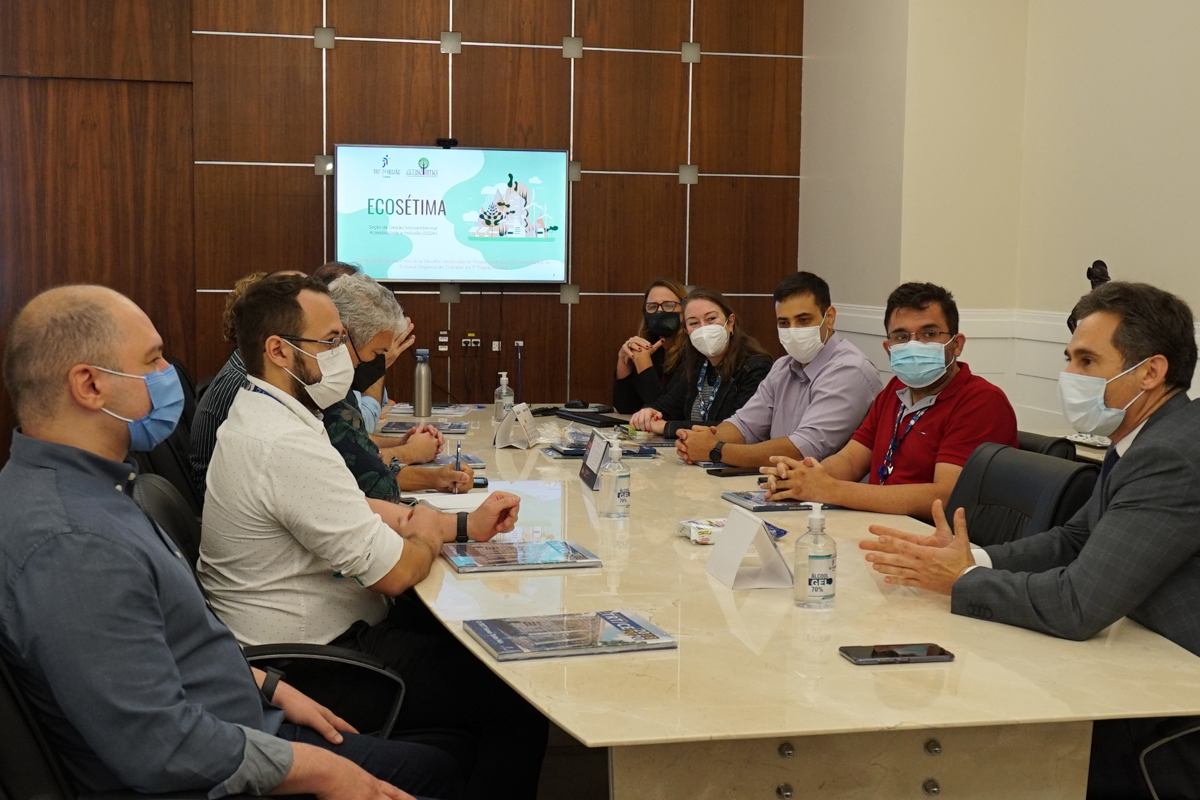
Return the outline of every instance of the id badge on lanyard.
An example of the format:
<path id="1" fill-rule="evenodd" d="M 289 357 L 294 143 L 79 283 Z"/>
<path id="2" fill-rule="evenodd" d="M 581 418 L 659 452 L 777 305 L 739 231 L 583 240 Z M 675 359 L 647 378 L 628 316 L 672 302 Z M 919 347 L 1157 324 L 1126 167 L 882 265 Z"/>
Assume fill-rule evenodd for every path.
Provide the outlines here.
<path id="1" fill-rule="evenodd" d="M 710 364 L 706 361 L 701 367 L 697 383 L 697 389 L 698 397 L 700 398 L 697 409 L 702 420 L 707 420 L 708 416 L 708 412 L 718 393 L 721 381 L 719 374 L 713 385 L 711 394 L 708 399 L 707 403 L 704 401 L 702 389 L 706 384 L 707 369 Z"/>
<path id="2" fill-rule="evenodd" d="M 923 414 L 927 411 L 928 407 L 912 414 L 903 432 L 899 432 L 900 424 L 904 414 L 904 406 L 901 404 L 897 414 L 891 440 L 878 471 L 879 485 L 884 485 L 894 470 L 894 460 L 895 452 L 900 444 Z"/>

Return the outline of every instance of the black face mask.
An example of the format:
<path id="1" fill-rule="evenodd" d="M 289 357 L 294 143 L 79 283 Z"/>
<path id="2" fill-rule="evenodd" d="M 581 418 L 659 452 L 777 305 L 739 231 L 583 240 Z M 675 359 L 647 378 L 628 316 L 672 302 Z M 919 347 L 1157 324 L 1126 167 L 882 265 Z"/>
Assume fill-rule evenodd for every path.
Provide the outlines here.
<path id="1" fill-rule="evenodd" d="M 355 369 L 355 373 L 352 385 L 353 390 L 363 392 L 383 378 L 386 372 L 386 354 L 380 354 L 370 361 L 361 361 Z"/>
<path id="2" fill-rule="evenodd" d="M 658 311 L 653 313 L 645 313 L 644 318 L 647 329 L 652 334 L 660 338 L 670 338 L 680 326 L 679 312 Z"/>

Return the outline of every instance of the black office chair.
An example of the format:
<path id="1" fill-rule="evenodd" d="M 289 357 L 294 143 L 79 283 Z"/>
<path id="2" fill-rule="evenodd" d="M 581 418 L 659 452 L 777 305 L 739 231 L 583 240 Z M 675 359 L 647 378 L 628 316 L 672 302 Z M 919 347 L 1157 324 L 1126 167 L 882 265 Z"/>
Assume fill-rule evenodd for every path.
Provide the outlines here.
<path id="1" fill-rule="evenodd" d="M 197 404 L 200 402 L 215 378 L 216 374 L 203 377 L 196 385 L 196 398 Z"/>
<path id="2" fill-rule="evenodd" d="M 1074 443 L 1064 437 L 1055 437 L 1024 431 L 1018 431 L 1019 449 L 1025 451 L 1062 458 L 1071 461 L 1076 461 L 1076 449 Z"/>
<path id="3" fill-rule="evenodd" d="M 183 362 L 174 357 L 167 357 L 168 362 L 174 365 L 184 393 L 184 407 L 181 417 L 190 431 L 193 423 L 198 401 L 196 386 Z"/>
<path id="4" fill-rule="evenodd" d="M 156 794 L 145 794 L 132 791 L 118 791 L 95 793 L 80 792 L 67 774 L 57 755 L 49 745 L 41 725 L 27 703 L 6 664 L 0 659 L 0 797 L 4 800 L 205 800 L 207 793 L 202 791 Z M 251 800 L 251 795 L 232 795 L 229 800 Z M 310 795 L 296 795 L 292 800 L 316 800 Z"/>
<path id="5" fill-rule="evenodd" d="M 1099 465 L 1066 460 L 993 443 L 984 443 L 973 452 L 959 477 L 946 508 L 948 520 L 959 507 L 965 508 L 971 543 L 981 546 L 999 544 L 1039 533 L 1066 522 L 1089 500 L 1099 473 Z"/>
<path id="6" fill-rule="evenodd" d="M 202 515 L 204 495 L 193 483 L 189 457 L 190 447 L 190 435 L 187 425 L 181 420 L 169 437 L 152 450 L 134 454 L 140 472 L 157 474 L 165 478 L 175 487 L 196 518 Z"/>
<path id="7" fill-rule="evenodd" d="M 404 699 L 405 685 L 401 677 L 380 659 L 358 651 L 324 645 L 292 644 L 287 643 L 246 647 L 244 651 L 248 662 L 262 669 L 275 669 L 285 674 L 288 683 L 324 705 L 332 708 L 359 731 L 386 738 L 391 735 Z M 191 568 L 196 569 L 201 539 L 201 526 L 172 482 L 160 475 L 148 473 L 140 475 L 135 482 L 132 497 L 139 506 L 183 551 Z M 354 685 L 355 692 L 348 694 L 336 688 Z"/>

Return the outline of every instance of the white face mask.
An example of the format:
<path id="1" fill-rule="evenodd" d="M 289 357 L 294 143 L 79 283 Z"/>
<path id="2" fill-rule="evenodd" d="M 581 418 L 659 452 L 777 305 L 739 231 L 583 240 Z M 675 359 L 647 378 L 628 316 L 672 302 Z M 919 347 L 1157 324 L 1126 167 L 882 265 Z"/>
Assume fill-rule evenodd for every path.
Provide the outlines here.
<path id="1" fill-rule="evenodd" d="M 801 364 L 808 364 L 820 353 L 826 343 L 821 337 L 821 326 L 825 321 L 825 315 L 817 326 L 778 328 L 778 334 L 780 343 L 791 357 Z"/>
<path id="2" fill-rule="evenodd" d="M 1122 408 L 1113 408 L 1106 406 L 1104 398 L 1106 386 L 1145 363 L 1146 359 L 1111 379 L 1064 372 L 1060 373 L 1059 380 L 1060 397 L 1064 414 L 1073 427 L 1080 433 L 1108 436 L 1120 426 L 1127 409 L 1143 395 L 1143 390 Z"/>
<path id="3" fill-rule="evenodd" d="M 725 328 L 725 323 L 714 323 L 694 329 L 690 334 L 690 340 L 699 352 L 709 358 L 716 357 L 723 353 L 731 336 Z"/>
<path id="4" fill-rule="evenodd" d="M 345 344 L 313 356 L 285 339 L 283 340 L 299 352 L 317 361 L 322 377 L 317 383 L 306 384 L 289 370 L 285 370 L 304 385 L 309 395 L 319 408 L 325 409 L 346 398 L 350 391 L 354 376 L 354 366 L 348 349 Z"/>

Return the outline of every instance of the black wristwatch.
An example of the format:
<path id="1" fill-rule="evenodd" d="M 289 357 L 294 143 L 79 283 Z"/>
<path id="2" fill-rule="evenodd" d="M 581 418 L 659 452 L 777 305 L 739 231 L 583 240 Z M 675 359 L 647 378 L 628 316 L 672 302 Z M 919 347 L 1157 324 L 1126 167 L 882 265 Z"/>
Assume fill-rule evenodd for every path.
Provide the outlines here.
<path id="1" fill-rule="evenodd" d="M 273 702 L 274 694 L 280 682 L 285 676 L 283 672 L 273 668 L 268 667 L 264 669 L 265 677 L 260 690 L 268 702 Z"/>
<path id="2" fill-rule="evenodd" d="M 469 541 L 468 532 L 468 512 L 457 512 L 457 533 L 455 541 L 458 543 L 466 543 Z"/>
<path id="3" fill-rule="evenodd" d="M 721 453 L 725 442 L 722 441 L 718 441 L 709 453 L 709 460 L 713 462 L 721 462 Z"/>

